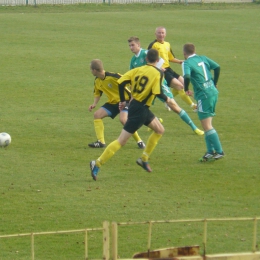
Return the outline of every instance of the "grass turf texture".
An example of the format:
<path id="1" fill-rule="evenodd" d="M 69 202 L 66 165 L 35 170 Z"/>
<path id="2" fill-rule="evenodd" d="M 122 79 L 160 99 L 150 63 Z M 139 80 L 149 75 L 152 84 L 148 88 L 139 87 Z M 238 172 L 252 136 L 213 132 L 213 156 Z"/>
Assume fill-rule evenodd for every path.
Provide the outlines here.
<path id="1" fill-rule="evenodd" d="M 1 104 L 0 131 L 8 132 L 12 137 L 12 144 L 6 149 L 0 149 L 1 165 L 0 200 L 0 234 L 7 234 L 101 227 L 104 220 L 117 222 L 220 217 L 248 217 L 259 216 L 259 182 L 259 123 L 260 99 L 256 92 L 259 76 L 259 5 L 255 4 L 239 5 L 158 5 L 96 6 L 90 5 L 68 6 L 0 7 L 1 56 L 0 66 L 1 76 Z M 216 118 L 213 123 L 220 136 L 227 157 L 222 160 L 206 164 L 199 163 L 197 159 L 205 153 L 204 137 L 196 136 L 175 114 L 167 112 L 159 100 L 151 109 L 159 116 L 163 118 L 166 131 L 151 158 L 152 173 L 147 173 L 134 163 L 141 153 L 133 139 L 102 168 L 97 182 L 93 182 L 89 172 L 89 161 L 98 157 L 103 150 L 87 148 L 87 144 L 96 139 L 93 124 L 93 114 L 86 110 L 92 102 L 93 78 L 89 70 L 89 62 L 94 58 L 102 58 L 106 70 L 123 73 L 127 70 L 131 55 L 127 43 L 128 36 L 138 35 L 144 48 L 154 39 L 154 28 L 160 25 L 167 27 L 167 40 L 171 42 L 175 55 L 182 59 L 182 44 L 192 41 L 197 47 L 197 53 L 209 56 L 221 64 L 220 92 Z M 209 232 L 208 253 L 221 252 L 250 251 L 252 243 L 252 225 L 240 223 L 213 225 Z M 83 234 L 35 237 L 36 259 L 84 259 Z M 202 245 L 202 224 L 164 224 L 154 230 L 152 240 L 152 248 L 198 244 Z M 134 252 L 146 251 L 148 226 L 119 228 L 119 257 L 131 257 Z M 0 239 L 0 259 L 30 259 L 30 238 Z M 118 120 L 104 119 L 106 143 L 115 139 L 122 130 Z M 90 233 L 90 258 L 102 258 L 102 238 L 100 233 Z M 187 112 L 199 127 L 197 116 L 176 96 L 177 101 Z M 149 134 L 145 127 L 138 132 L 145 142 Z M 171 65 L 175 70 L 181 73 L 179 65 Z M 106 101 L 102 98 L 100 105 Z"/>

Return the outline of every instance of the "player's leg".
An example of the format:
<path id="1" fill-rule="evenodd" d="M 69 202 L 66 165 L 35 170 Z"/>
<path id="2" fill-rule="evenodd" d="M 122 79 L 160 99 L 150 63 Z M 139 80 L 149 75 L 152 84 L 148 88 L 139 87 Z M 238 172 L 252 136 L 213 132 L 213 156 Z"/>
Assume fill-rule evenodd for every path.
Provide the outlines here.
<path id="1" fill-rule="evenodd" d="M 205 133 L 199 129 L 193 122 L 189 116 L 186 112 L 186 111 L 179 107 L 179 106 L 174 99 L 171 99 L 171 102 L 168 104 L 172 111 L 173 111 L 178 114 L 181 119 L 188 125 L 189 125 L 194 132 L 198 135 L 202 135 Z"/>
<path id="2" fill-rule="evenodd" d="M 167 68 L 167 69 L 164 74 L 165 74 L 165 78 L 167 82 L 168 86 L 169 86 L 174 89 L 172 90 L 174 96 L 179 95 L 180 95 L 181 99 L 187 104 L 194 110 L 196 109 L 196 104 L 194 104 L 190 97 L 186 95 L 185 91 L 184 90 L 184 80 L 182 76 L 181 76 L 170 68 Z"/>
<path id="3" fill-rule="evenodd" d="M 184 90 L 183 85 L 178 79 L 174 78 L 172 78 L 170 86 L 173 88 L 173 92 L 174 96 L 179 95 L 182 100 L 187 104 L 196 112 L 197 107 L 195 103 L 193 102 L 189 96 L 187 96 Z M 181 76 L 178 78 L 182 78 Z"/>
<path id="4" fill-rule="evenodd" d="M 203 161 L 207 161 L 211 159 L 218 159 L 223 158 L 224 154 L 220 140 L 217 132 L 212 125 L 213 116 L 215 116 L 215 108 L 217 100 L 217 96 L 213 96 L 205 100 L 199 100 L 198 103 L 198 111 L 199 119 L 201 120 L 201 124 L 205 132 L 205 139 L 207 151 L 205 155 L 201 158 L 198 160 Z"/>
<path id="5" fill-rule="evenodd" d="M 134 132 L 132 136 L 136 142 L 138 147 L 138 148 L 143 149 L 145 148 L 145 144 L 142 140 L 137 132 L 138 131 Z M 122 110 L 119 115 L 120 121 L 124 126 L 126 122 L 128 117 L 128 108 L 127 110 L 126 108 Z"/>
<path id="6" fill-rule="evenodd" d="M 110 112 L 109 110 L 102 106 L 94 113 L 94 127 L 97 139 L 97 141 L 92 143 L 88 144 L 89 147 L 96 148 L 101 148 L 105 147 L 104 130 L 104 126 L 103 121 L 102 119 L 109 116 Z"/>
<path id="7" fill-rule="evenodd" d="M 142 126 L 145 120 L 144 119 L 146 118 L 144 113 L 142 113 L 146 108 L 139 102 L 137 102 L 135 106 L 134 101 L 133 99 L 129 107 L 129 111 L 128 118 L 118 139 L 109 144 L 105 150 L 99 158 L 90 162 L 91 175 L 94 180 L 96 180 L 97 176 L 98 171 L 99 172 L 101 165 L 102 165 L 108 160 L 124 145 L 125 145 L 128 140 L 132 135 L 135 132 Z"/>
<path id="8" fill-rule="evenodd" d="M 115 140 L 109 144 L 99 158 L 90 162 L 91 175 L 94 180 L 98 179 L 97 178 L 97 175 L 100 170 L 100 167 L 110 159 L 122 146 L 126 144 L 128 140 L 132 135 L 132 134 L 122 129 L 121 133 L 117 140 Z"/>
<path id="9" fill-rule="evenodd" d="M 120 148 L 126 144 L 128 140 L 132 135 L 132 134 L 123 129 L 122 130 L 117 140 L 115 140 L 108 145 L 102 154 L 97 160 L 97 166 L 99 167 L 108 161 Z"/>
<path id="10" fill-rule="evenodd" d="M 158 142 L 162 136 L 164 132 L 164 128 L 160 121 L 159 121 L 157 117 L 156 118 L 150 110 L 149 109 L 149 114 L 148 114 L 146 123 L 144 124 L 146 125 L 153 130 L 153 131 L 149 137 L 145 148 L 142 154 L 141 158 L 140 158 L 135 162 L 139 165 L 146 170 L 146 171 L 151 172 L 152 170 L 148 162 L 150 156 L 157 145 Z"/>
<path id="11" fill-rule="evenodd" d="M 214 158 L 215 159 L 219 159 L 223 157 L 224 155 L 224 154 L 220 140 L 217 132 L 212 125 L 212 117 L 208 118 L 201 120 L 202 127 L 204 128 L 205 132 L 206 143 L 207 151 L 208 153 L 212 153 Z"/>
<path id="12" fill-rule="evenodd" d="M 162 85 L 162 92 L 168 97 L 172 99 L 174 98 L 173 94 L 170 88 L 168 87 L 167 82 L 164 78 Z M 164 100 L 159 98 L 160 102 L 161 101 L 165 104 L 165 108 L 169 111 L 171 111 L 171 109 L 168 105 Z"/>

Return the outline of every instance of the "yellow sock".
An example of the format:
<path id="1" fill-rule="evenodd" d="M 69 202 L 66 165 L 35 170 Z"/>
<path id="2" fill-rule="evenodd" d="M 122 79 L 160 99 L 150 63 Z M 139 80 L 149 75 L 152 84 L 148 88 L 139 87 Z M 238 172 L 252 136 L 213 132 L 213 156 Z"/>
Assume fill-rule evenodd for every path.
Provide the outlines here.
<path id="1" fill-rule="evenodd" d="M 158 134 L 154 132 L 152 132 L 152 133 L 149 137 L 145 148 L 141 158 L 145 162 L 147 162 L 151 154 L 156 146 L 158 142 L 162 136 L 162 134 Z"/>
<path id="2" fill-rule="evenodd" d="M 187 95 L 186 94 L 184 90 L 179 90 L 178 93 L 183 101 L 190 106 L 193 104 L 193 103 L 190 97 Z"/>
<path id="3" fill-rule="evenodd" d="M 174 98 L 175 97 L 179 94 L 179 91 L 173 88 L 171 88 L 171 90 L 173 94 Z"/>
<path id="4" fill-rule="evenodd" d="M 97 138 L 97 141 L 98 139 L 101 143 L 105 144 L 104 133 L 104 125 L 102 119 L 94 119 L 94 126 Z"/>
<path id="5" fill-rule="evenodd" d="M 142 140 L 138 134 L 137 131 L 136 131 L 132 136 L 136 142 L 138 142 L 142 141 Z"/>
<path id="6" fill-rule="evenodd" d="M 99 158 L 96 161 L 96 165 L 99 167 L 109 160 L 121 147 L 121 145 L 118 140 L 114 140 L 116 141 L 111 142 L 106 148 Z"/>

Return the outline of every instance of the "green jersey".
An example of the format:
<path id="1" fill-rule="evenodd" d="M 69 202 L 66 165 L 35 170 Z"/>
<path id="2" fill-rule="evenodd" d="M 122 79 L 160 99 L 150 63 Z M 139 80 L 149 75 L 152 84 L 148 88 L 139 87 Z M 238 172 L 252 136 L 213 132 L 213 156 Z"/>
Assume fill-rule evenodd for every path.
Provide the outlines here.
<path id="1" fill-rule="evenodd" d="M 193 86 L 194 94 L 194 98 L 197 100 L 205 99 L 211 96 L 217 95 L 218 91 L 216 87 L 215 86 L 211 72 L 211 70 L 213 70 L 219 67 L 219 64 L 205 56 L 199 56 L 195 54 L 194 54 L 190 56 L 189 55 L 188 59 L 183 62 L 182 65 L 183 76 L 188 75 L 190 76 L 190 80 Z"/>
<path id="2" fill-rule="evenodd" d="M 130 70 L 134 68 L 136 68 L 147 64 L 146 59 L 147 54 L 147 50 L 141 49 L 140 50 L 138 54 L 133 56 L 130 62 Z"/>

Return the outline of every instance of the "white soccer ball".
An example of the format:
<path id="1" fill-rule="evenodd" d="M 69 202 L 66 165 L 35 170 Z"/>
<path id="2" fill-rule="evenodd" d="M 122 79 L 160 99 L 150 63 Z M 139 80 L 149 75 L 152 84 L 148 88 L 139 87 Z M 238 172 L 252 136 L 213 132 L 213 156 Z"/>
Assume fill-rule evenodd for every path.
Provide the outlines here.
<path id="1" fill-rule="evenodd" d="M 4 133 L 0 133 L 0 147 L 4 147 L 8 146 L 11 142 L 11 137 L 8 133 L 2 132 Z"/>

